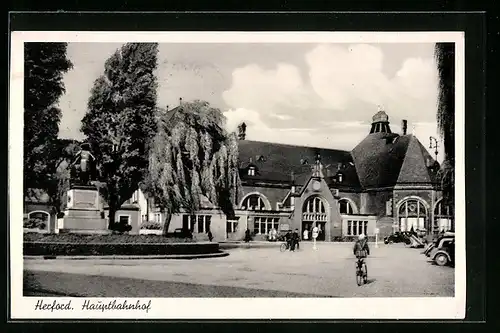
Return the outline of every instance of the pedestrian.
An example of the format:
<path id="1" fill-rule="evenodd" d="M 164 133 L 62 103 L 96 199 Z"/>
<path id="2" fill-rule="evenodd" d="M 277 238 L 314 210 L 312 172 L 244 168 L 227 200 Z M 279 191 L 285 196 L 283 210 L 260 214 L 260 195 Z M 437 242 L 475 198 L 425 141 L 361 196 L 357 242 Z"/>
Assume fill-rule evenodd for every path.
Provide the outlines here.
<path id="1" fill-rule="evenodd" d="M 303 238 L 304 240 L 308 240 L 309 233 L 308 229 L 305 229 L 303 232 Z"/>
<path id="2" fill-rule="evenodd" d="M 290 249 L 293 253 L 295 251 L 295 247 L 296 245 L 298 249 L 299 243 L 299 238 L 298 229 L 295 229 L 293 233 L 292 232 L 291 241 L 291 245 Z"/>
<path id="3" fill-rule="evenodd" d="M 245 242 L 247 243 L 251 240 L 250 231 L 249 229 L 246 229 L 245 234 Z"/>
<path id="4" fill-rule="evenodd" d="M 210 229 L 207 234 L 209 241 L 212 242 L 213 238 L 214 238 Z"/>
<path id="5" fill-rule="evenodd" d="M 274 227 L 271 231 L 272 241 L 276 241 L 277 239 L 277 231 Z"/>

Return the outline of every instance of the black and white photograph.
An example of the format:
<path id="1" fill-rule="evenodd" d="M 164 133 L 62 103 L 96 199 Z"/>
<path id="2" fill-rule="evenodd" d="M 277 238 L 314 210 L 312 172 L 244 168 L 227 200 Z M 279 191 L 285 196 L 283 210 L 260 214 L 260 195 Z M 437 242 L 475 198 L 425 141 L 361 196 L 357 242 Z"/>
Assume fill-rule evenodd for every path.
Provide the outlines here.
<path id="1" fill-rule="evenodd" d="M 165 318 L 169 319 L 272 318 L 338 318 L 459 319 L 465 316 L 465 205 L 464 174 L 464 33 L 346 32 L 216 32 L 121 33 L 105 32 L 12 32 L 10 126 L 10 233 L 12 314 L 19 318 Z"/>

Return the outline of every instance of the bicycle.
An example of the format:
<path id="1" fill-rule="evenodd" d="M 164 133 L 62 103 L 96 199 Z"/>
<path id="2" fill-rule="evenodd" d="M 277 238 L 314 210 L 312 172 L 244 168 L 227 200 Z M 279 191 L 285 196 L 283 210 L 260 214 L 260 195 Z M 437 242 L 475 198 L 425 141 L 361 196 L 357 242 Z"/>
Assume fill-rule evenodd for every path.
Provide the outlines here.
<path id="1" fill-rule="evenodd" d="M 286 241 L 284 242 L 280 245 L 280 252 L 285 252 L 285 251 L 290 249 L 290 246 L 289 242 Z M 299 243 L 297 242 L 296 246 L 296 250 L 299 250 Z"/>
<path id="2" fill-rule="evenodd" d="M 360 286 L 364 283 L 366 284 L 368 279 L 367 266 L 364 260 L 364 258 L 359 257 L 357 258 L 356 267 L 356 281 L 358 286 Z"/>

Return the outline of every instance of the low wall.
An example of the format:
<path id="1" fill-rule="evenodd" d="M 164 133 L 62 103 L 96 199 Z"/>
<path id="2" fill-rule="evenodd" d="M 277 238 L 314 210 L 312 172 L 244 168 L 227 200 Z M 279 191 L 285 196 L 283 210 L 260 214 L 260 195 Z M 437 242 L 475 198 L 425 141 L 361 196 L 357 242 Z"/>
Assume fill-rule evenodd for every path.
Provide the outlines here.
<path id="1" fill-rule="evenodd" d="M 112 243 L 86 243 L 82 244 L 70 243 L 42 242 L 24 242 L 23 247 L 23 254 L 34 256 L 63 256 L 108 255 L 168 255 L 191 254 L 208 254 L 220 252 L 218 243 L 167 243 L 163 244 L 155 243 Z"/>

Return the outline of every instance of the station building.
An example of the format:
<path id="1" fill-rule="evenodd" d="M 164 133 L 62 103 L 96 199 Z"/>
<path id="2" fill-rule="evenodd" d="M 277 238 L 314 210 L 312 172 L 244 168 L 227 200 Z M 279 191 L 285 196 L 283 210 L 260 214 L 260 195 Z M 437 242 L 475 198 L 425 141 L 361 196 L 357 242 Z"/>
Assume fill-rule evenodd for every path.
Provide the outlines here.
<path id="1" fill-rule="evenodd" d="M 329 241 L 351 240 L 362 233 L 373 239 L 377 232 L 380 239 L 396 231 L 419 231 L 431 235 L 444 230 L 453 230 L 453 208 L 443 204 L 438 174 L 439 164 L 428 152 L 416 136 L 407 133 L 405 119 L 402 125 L 402 133 L 392 133 L 389 118 L 383 110 L 373 115 L 371 127 L 367 128 L 367 136 L 350 151 L 300 146 L 245 140 L 245 124 L 240 125 L 239 144 L 240 177 L 243 189 L 237 199 L 236 220 L 229 220 L 207 200 L 203 201 L 202 208 L 196 215 L 180 214 L 173 217 L 169 229 L 188 228 L 200 239 L 206 238 L 206 232 L 210 229 L 217 240 L 241 240 L 248 228 L 255 239 L 265 240 L 273 228 L 279 231 L 299 229 L 301 236 L 305 229 L 311 230 L 316 225 L 320 231 L 318 240 Z M 143 220 L 163 221 L 164 217 L 160 210 L 154 207 L 154 198 L 148 199 L 140 189 L 130 201 L 139 203 Z"/>

